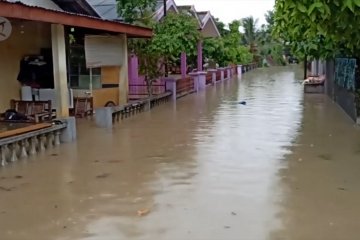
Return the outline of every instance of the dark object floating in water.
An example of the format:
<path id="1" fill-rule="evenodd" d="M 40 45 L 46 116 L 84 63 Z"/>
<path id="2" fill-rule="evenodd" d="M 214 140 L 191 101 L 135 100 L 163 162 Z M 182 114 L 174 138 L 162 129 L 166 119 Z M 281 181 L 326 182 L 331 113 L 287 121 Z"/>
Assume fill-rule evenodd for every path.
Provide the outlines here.
<path id="1" fill-rule="evenodd" d="M 240 102 L 239 103 L 239 104 L 244 105 L 248 104 L 247 103 L 246 101 L 242 101 Z"/>
<path id="2" fill-rule="evenodd" d="M 109 173 L 106 173 L 96 176 L 96 178 L 106 178 L 110 176 L 110 174 Z"/>

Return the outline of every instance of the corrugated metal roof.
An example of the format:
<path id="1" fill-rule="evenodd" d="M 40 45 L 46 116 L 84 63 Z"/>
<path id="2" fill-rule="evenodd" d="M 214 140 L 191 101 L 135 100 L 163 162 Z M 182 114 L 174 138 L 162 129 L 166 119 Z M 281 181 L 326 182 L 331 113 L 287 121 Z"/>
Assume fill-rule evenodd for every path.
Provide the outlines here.
<path id="1" fill-rule="evenodd" d="M 116 0 L 86 0 L 95 10 L 100 16 L 102 18 L 110 20 L 122 20 L 122 19 L 118 14 L 117 9 L 117 5 Z M 159 9 L 164 6 L 163 5 L 163 0 L 157 0 L 155 13 Z"/>
<path id="2" fill-rule="evenodd" d="M 116 0 L 87 0 L 87 1 L 95 10 L 100 16 L 101 18 L 111 20 L 121 20 L 117 12 L 117 7 Z"/>
<path id="3" fill-rule="evenodd" d="M 197 12 L 197 14 L 200 20 L 203 22 L 203 21 L 205 17 L 205 16 L 209 13 L 204 11 L 202 12 Z"/>
<path id="4" fill-rule="evenodd" d="M 58 23 L 71 26 L 75 26 L 114 32 L 126 33 L 130 36 L 141 37 L 151 37 L 152 33 L 152 29 L 144 27 L 126 23 L 120 23 L 118 22 L 87 15 L 63 11 L 61 8 L 51 8 L 51 5 L 43 5 L 39 4 L 44 0 L 20 0 L 0 0 L 0 4 L 7 8 L 0 8 L 0 13 L 2 9 L 3 16 L 8 17 L 12 17 L 27 20 L 32 20 L 45 22 L 52 23 Z M 13 11 L 12 5 L 19 5 L 19 11 Z M 80 22 L 74 22 L 74 18 L 79 18 Z M 38 13 L 35 14 L 29 11 L 35 11 Z M 7 10 L 6 11 L 3 9 L 11 9 L 11 11 Z M 56 19 L 61 19 L 61 21 Z"/>
<path id="5" fill-rule="evenodd" d="M 51 0 L 54 2 L 61 8 L 65 11 L 80 14 L 88 15 L 96 17 L 100 17 L 90 4 L 85 0 L 75 0 L 77 1 L 71 0 Z"/>
<path id="6" fill-rule="evenodd" d="M 39 7 L 47 9 L 59 11 L 63 11 L 59 6 L 52 1 L 50 0 L 4 0 L 2 1 L 15 3 L 19 2 L 23 4 L 28 6 Z"/>

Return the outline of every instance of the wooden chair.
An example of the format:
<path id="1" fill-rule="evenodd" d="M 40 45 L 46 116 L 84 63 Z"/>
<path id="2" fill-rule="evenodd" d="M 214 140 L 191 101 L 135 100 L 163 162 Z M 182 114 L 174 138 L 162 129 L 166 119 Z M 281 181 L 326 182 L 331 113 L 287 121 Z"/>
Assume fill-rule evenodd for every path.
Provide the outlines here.
<path id="1" fill-rule="evenodd" d="M 75 97 L 74 100 L 74 116 L 77 117 L 82 117 L 88 116 L 93 114 L 93 98 L 91 97 Z"/>
<path id="2" fill-rule="evenodd" d="M 50 100 L 48 101 L 28 101 L 16 100 L 12 99 L 10 102 L 10 108 L 16 111 L 17 112 L 22 114 L 29 118 L 29 121 L 39 123 L 37 122 L 51 121 L 52 119 L 52 105 Z"/>

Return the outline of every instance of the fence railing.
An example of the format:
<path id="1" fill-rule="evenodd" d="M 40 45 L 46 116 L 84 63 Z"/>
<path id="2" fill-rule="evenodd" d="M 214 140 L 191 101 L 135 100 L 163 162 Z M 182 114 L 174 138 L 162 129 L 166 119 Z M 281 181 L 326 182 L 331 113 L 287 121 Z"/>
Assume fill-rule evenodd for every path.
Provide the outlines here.
<path id="1" fill-rule="evenodd" d="M 184 93 L 188 93 L 194 91 L 194 81 L 192 77 L 186 77 L 181 79 L 176 82 L 176 89 L 177 95 L 180 95 Z"/>
<path id="2" fill-rule="evenodd" d="M 47 149 L 51 149 L 55 146 L 60 145 L 60 139 L 61 131 L 67 127 L 66 123 L 61 123 L 63 124 L 53 125 L 53 126 L 16 135 L 0 139 L 0 166 L 4 166 L 10 163 L 15 162 L 23 158 L 39 154 Z"/>
<path id="3" fill-rule="evenodd" d="M 137 95 L 139 97 L 137 98 L 142 98 L 148 96 L 148 88 L 146 84 L 132 84 L 130 85 L 129 86 L 129 95 L 136 98 Z M 166 88 L 165 84 L 154 84 L 152 87 L 153 91 L 153 95 L 157 95 L 162 94 L 166 92 Z"/>

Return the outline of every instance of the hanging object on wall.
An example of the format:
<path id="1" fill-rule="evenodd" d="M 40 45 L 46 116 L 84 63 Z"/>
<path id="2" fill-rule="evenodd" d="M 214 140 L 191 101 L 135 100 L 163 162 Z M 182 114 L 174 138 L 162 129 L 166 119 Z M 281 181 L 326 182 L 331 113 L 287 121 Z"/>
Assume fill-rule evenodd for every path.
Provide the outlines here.
<path id="1" fill-rule="evenodd" d="M 124 54 L 123 47 L 123 42 L 121 38 L 113 36 L 104 36 L 96 35 L 98 36 L 86 35 L 85 38 L 85 54 L 86 64 L 87 68 L 95 68 L 105 66 L 120 66 L 123 64 L 121 56 Z"/>
<path id="2" fill-rule="evenodd" d="M 12 26 L 10 22 L 7 18 L 1 17 L 0 18 L 0 41 L 3 41 L 9 38 L 11 34 L 12 30 Z"/>

